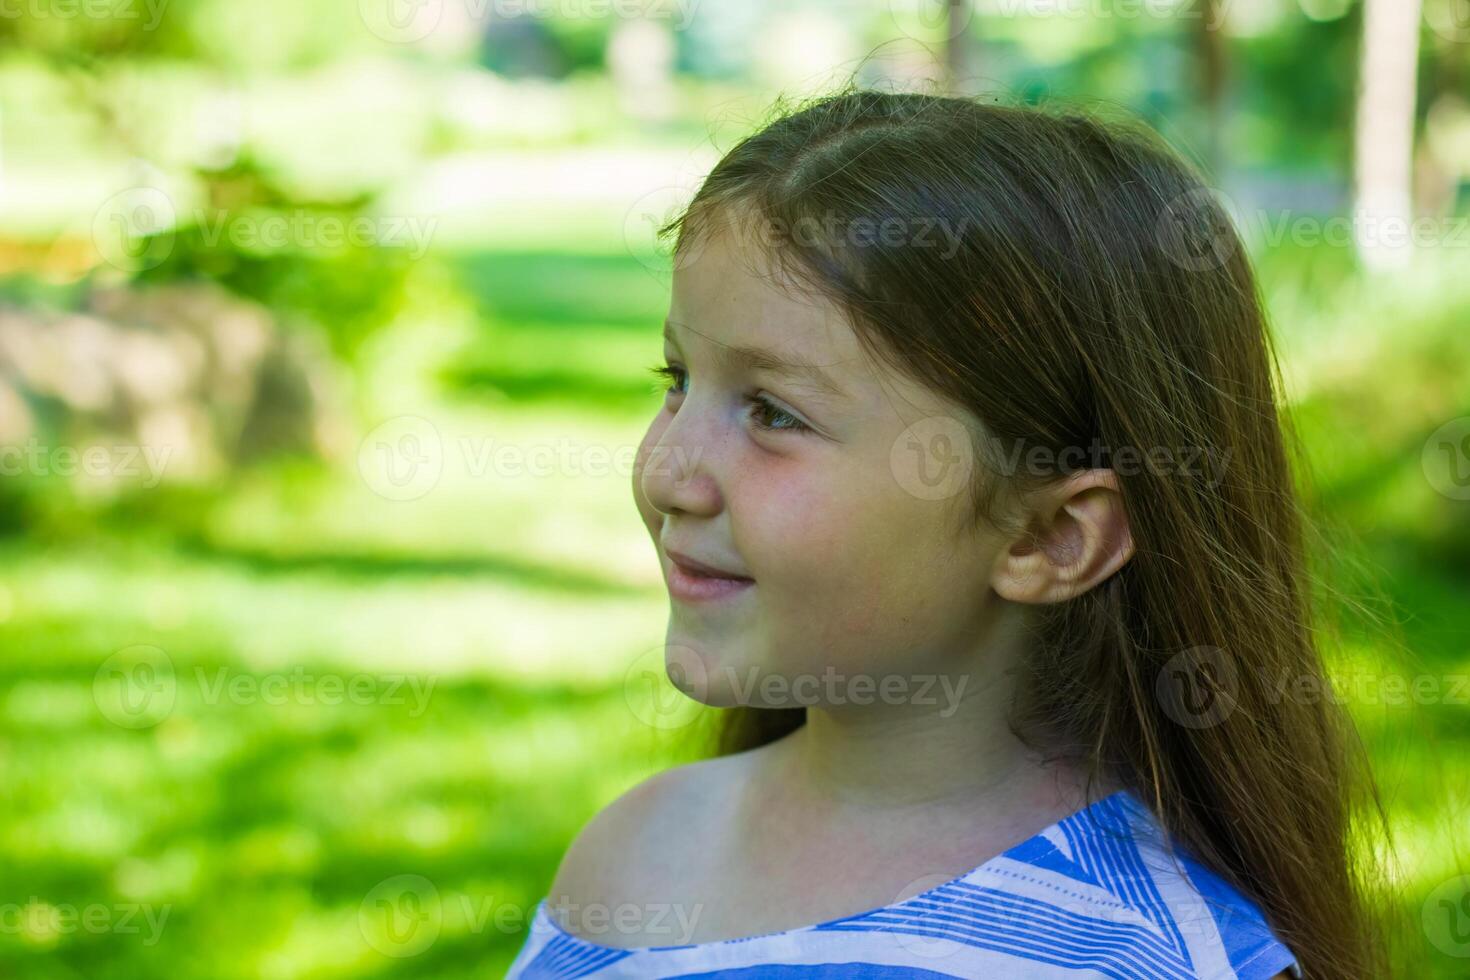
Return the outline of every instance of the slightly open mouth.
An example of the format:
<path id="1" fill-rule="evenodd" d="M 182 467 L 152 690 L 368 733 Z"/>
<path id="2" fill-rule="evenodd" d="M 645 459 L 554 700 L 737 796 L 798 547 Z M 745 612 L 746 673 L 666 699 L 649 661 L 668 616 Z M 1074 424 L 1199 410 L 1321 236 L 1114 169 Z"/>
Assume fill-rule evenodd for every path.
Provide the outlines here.
<path id="1" fill-rule="evenodd" d="M 743 593 L 755 584 L 753 578 L 727 577 L 704 574 L 687 568 L 671 560 L 668 578 L 669 593 L 676 598 L 691 601 L 701 601 L 734 597 Z"/>

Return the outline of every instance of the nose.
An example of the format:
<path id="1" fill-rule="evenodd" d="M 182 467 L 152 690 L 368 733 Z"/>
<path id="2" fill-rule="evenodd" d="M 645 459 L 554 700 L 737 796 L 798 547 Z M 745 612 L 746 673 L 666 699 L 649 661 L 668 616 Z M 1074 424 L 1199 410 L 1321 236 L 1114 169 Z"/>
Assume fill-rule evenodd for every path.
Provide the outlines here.
<path id="1" fill-rule="evenodd" d="M 718 473 L 719 460 L 716 450 L 728 440 L 728 434 L 720 433 L 715 419 L 698 417 L 693 399 L 687 398 L 677 411 L 661 410 L 639 447 L 634 474 L 634 488 L 641 509 L 645 506 L 662 515 L 715 516 L 725 506 Z"/>

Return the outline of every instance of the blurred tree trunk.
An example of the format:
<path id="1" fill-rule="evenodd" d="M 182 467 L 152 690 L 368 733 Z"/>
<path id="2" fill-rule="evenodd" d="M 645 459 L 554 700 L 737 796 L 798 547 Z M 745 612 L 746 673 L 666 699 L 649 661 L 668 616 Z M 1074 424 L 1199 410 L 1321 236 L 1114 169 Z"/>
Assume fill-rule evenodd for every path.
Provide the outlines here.
<path id="1" fill-rule="evenodd" d="M 1224 165 L 1223 152 L 1224 102 L 1226 66 L 1226 55 L 1223 34 L 1221 0 L 1204 0 L 1200 16 L 1196 19 L 1195 41 L 1196 63 L 1198 67 L 1200 92 L 1205 112 L 1205 157 L 1212 176 L 1219 181 Z"/>
<path id="2" fill-rule="evenodd" d="M 1414 210 L 1417 215 L 1449 216 L 1454 212 L 1461 182 L 1470 177 L 1470 103 L 1462 93 L 1470 94 L 1470 45 L 1441 35 L 1442 41 L 1432 55 L 1432 69 L 1420 79 L 1418 102 L 1424 106 L 1424 128 L 1417 141 L 1413 179 Z M 1426 19 L 1432 22 L 1433 9 L 1426 9 Z M 1470 4 L 1464 11 L 1470 15 Z"/>
<path id="3" fill-rule="evenodd" d="M 974 53 L 969 35 L 969 27 L 973 12 L 972 7 L 973 0 L 948 0 L 947 21 L 945 29 L 946 44 L 945 49 L 945 68 L 948 90 L 953 94 L 967 94 L 974 86 Z"/>
<path id="4" fill-rule="evenodd" d="M 1420 14 L 1421 0 L 1365 0 L 1355 135 L 1355 205 L 1354 224 L 1359 256 L 1369 269 L 1401 267 L 1411 259 L 1412 175 Z"/>

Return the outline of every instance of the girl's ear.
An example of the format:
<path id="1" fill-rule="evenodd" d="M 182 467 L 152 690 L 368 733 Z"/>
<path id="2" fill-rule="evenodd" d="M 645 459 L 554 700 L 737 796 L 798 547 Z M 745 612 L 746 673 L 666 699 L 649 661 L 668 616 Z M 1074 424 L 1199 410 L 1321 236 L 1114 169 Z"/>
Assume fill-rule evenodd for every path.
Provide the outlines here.
<path id="1" fill-rule="evenodd" d="M 1133 543 L 1116 475 L 1111 469 L 1091 469 L 1074 474 L 1025 498 L 1026 531 L 1012 540 L 1000 551 L 991 579 L 992 587 L 999 596 L 1018 603 L 1039 604 L 1061 602 L 1086 592 L 1115 573 L 1133 555 Z"/>

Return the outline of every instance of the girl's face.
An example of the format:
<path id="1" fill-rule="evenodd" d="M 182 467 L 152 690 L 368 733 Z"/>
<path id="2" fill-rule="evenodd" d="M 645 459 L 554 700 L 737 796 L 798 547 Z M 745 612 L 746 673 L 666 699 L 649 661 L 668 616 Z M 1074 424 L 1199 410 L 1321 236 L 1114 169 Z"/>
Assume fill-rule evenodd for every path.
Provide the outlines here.
<path id="1" fill-rule="evenodd" d="M 962 428 L 978 424 L 968 412 L 867 358 L 845 316 L 829 300 L 778 285 L 768 260 L 719 231 L 675 272 L 664 346 L 670 389 L 639 448 L 633 479 L 636 503 L 655 544 L 672 597 L 666 657 L 671 679 L 693 698 L 717 706 L 873 703 L 916 693 L 926 674 L 962 669 L 981 644 L 997 601 L 988 584 L 1003 543 L 964 521 L 971 448 Z M 679 588 L 687 578 L 675 567 L 669 551 L 751 580 L 712 597 L 693 598 Z M 815 365 L 821 380 L 802 368 L 780 368 L 781 363 Z"/>

